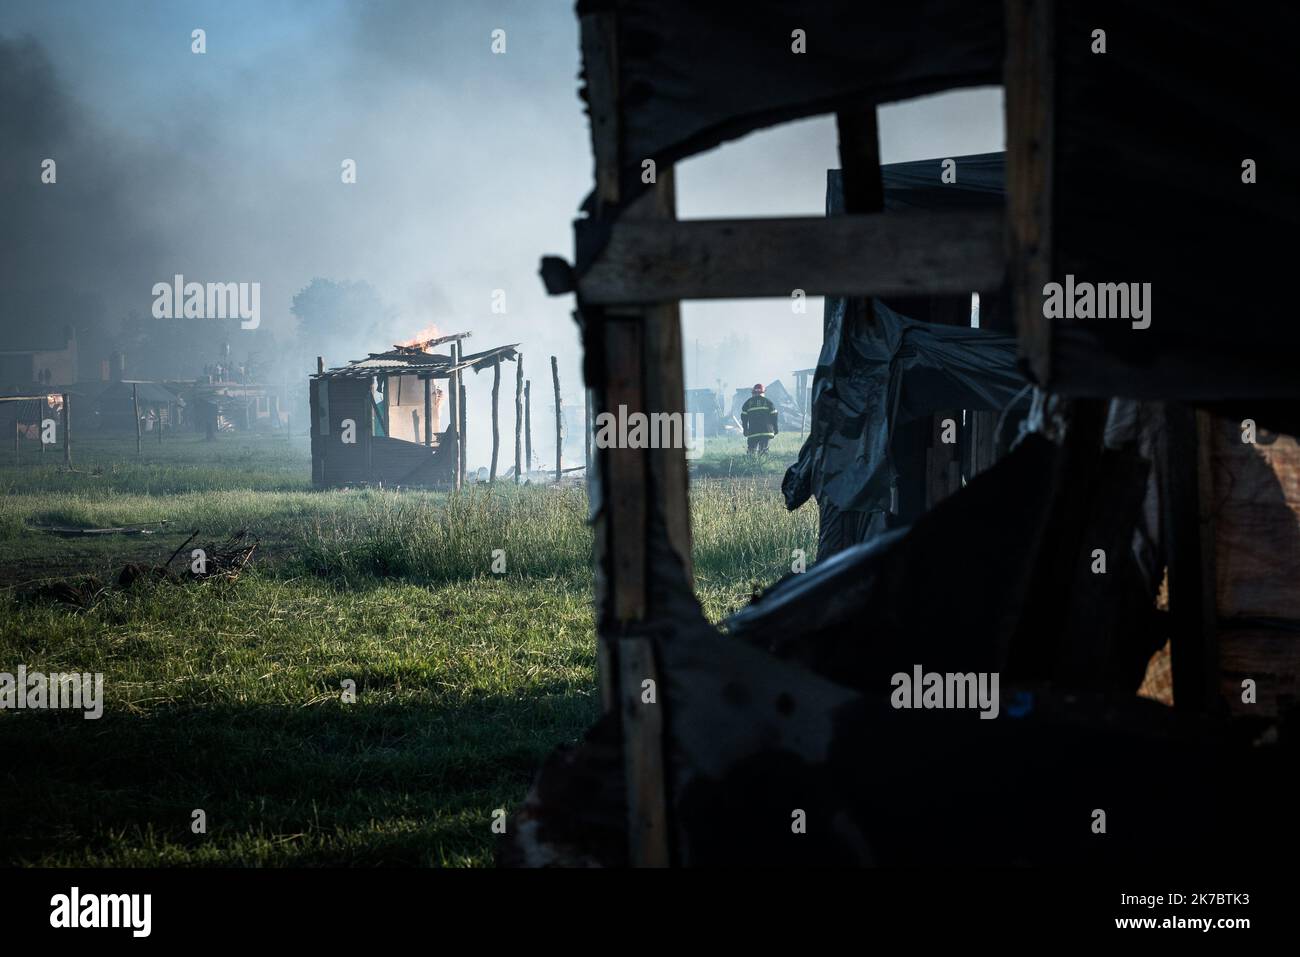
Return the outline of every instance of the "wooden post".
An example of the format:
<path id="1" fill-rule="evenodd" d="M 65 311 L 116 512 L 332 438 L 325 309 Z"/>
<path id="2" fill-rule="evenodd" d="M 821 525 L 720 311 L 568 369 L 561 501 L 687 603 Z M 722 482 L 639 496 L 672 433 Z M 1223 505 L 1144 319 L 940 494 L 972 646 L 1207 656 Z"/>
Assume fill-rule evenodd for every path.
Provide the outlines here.
<path id="1" fill-rule="evenodd" d="M 434 424 L 432 420 L 432 392 L 433 386 L 431 378 L 424 378 L 424 443 L 426 447 L 433 447 L 433 434 Z"/>
<path id="2" fill-rule="evenodd" d="M 137 457 L 141 457 L 141 432 L 140 417 L 138 401 L 138 385 L 133 382 L 132 387 L 133 406 L 135 422 Z"/>
<path id="3" fill-rule="evenodd" d="M 515 464 L 515 484 L 521 484 L 523 464 L 522 457 L 523 401 L 523 355 L 519 352 L 516 359 L 515 430 L 514 458 Z"/>
<path id="4" fill-rule="evenodd" d="M 531 380 L 526 380 L 524 396 L 525 446 L 525 472 L 530 473 L 532 469 L 533 459 L 531 424 Z"/>
<path id="5" fill-rule="evenodd" d="M 667 866 L 670 861 L 662 713 L 659 707 L 645 707 L 636 693 L 644 680 L 659 677 L 654 641 L 641 631 L 642 623 L 655 618 L 660 586 L 674 587 L 672 582 L 654 582 L 658 569 L 648 565 L 647 555 L 667 545 L 690 581 L 691 573 L 686 461 L 683 449 L 596 448 L 602 506 L 595 528 L 596 579 L 602 706 L 617 710 L 621 724 L 628 812 L 629 862 L 634 866 Z M 597 414 L 620 409 L 649 414 L 683 412 L 684 395 L 679 304 L 661 295 L 628 301 L 628 306 L 600 310 L 604 383 L 593 404 Z M 621 155 L 616 13 L 598 12 L 581 17 L 582 48 L 596 166 L 596 218 L 609 217 L 606 207 L 622 206 L 619 222 L 675 220 L 674 172 L 661 166 L 654 189 L 631 202 L 622 193 L 621 170 L 628 158 Z M 663 521 L 652 529 L 654 514 Z"/>
<path id="6" fill-rule="evenodd" d="M 1018 333 L 1020 355 L 1027 359 L 1036 382 L 1043 387 L 1050 383 L 1051 332 L 1042 307 L 1042 289 L 1051 277 L 1053 266 L 1053 232 L 1052 223 L 1054 144 L 1053 106 L 1054 94 L 1053 14 L 1054 0 L 1005 0 L 1006 54 L 1004 77 L 1005 107 L 1007 230 L 1007 271 L 1010 287 L 1010 306 Z"/>
<path id="7" fill-rule="evenodd" d="M 460 443 L 461 452 L 459 460 L 460 466 L 460 481 L 463 486 L 467 472 L 467 392 L 462 371 L 457 375 L 459 396 L 458 402 L 460 421 Z"/>
<path id="8" fill-rule="evenodd" d="M 63 426 L 64 462 L 66 466 L 71 466 L 71 431 L 70 424 L 71 420 L 70 411 L 70 395 L 64 392 L 63 397 Z"/>
<path id="9" fill-rule="evenodd" d="M 20 417 L 20 406 L 15 402 L 15 428 L 13 436 L 14 458 L 15 465 L 18 465 L 20 461 L 20 454 L 19 441 L 21 428 Z"/>
<path id="10" fill-rule="evenodd" d="M 558 361 L 556 356 L 551 355 L 551 364 L 553 379 L 555 410 L 556 456 L 555 461 L 555 480 L 558 485 L 562 476 L 562 453 L 563 429 L 560 382 L 558 371 Z"/>
<path id="11" fill-rule="evenodd" d="M 494 373 L 491 397 L 492 439 L 492 450 L 489 477 L 489 483 L 495 483 L 497 472 L 500 439 L 499 432 L 499 395 L 501 372 L 499 357 L 494 364 Z"/>
<path id="12" fill-rule="evenodd" d="M 459 372 L 453 371 L 448 376 L 448 394 L 449 427 L 448 432 L 452 442 L 453 487 L 459 491 L 462 486 L 462 473 L 461 464 L 463 452 L 461 444 L 459 407 L 460 401 Z M 450 354 L 453 365 L 458 364 L 460 353 L 459 342 L 452 342 L 450 349 Z"/>

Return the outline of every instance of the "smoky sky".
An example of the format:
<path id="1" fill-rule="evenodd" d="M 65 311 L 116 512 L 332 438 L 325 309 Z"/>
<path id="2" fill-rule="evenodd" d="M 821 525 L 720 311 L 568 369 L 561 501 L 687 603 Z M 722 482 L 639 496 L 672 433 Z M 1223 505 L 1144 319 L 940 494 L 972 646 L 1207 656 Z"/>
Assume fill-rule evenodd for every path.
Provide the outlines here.
<path id="1" fill-rule="evenodd" d="M 293 295 L 315 278 L 370 281 L 396 315 L 375 351 L 434 322 L 442 331 L 472 331 L 469 349 L 519 341 L 535 393 L 549 394 L 548 355 L 559 355 L 566 404 L 582 406 L 572 299 L 547 297 L 536 274 L 541 254 L 572 255 L 572 220 L 593 179 L 589 131 L 578 93 L 578 24 L 569 0 L 364 2 L 259 0 L 177 3 L 154 0 L 5 0 L 0 19 L 0 335 L 17 323 L 74 323 L 109 334 L 128 312 L 150 316 L 153 284 L 179 273 L 196 282 L 261 282 L 262 324 L 292 372 L 305 372 L 320 353 L 331 366 L 355 357 L 340 343 L 301 340 L 289 310 Z M 833 120 L 817 118 L 749 136 L 678 166 L 680 216 L 821 214 L 826 168 L 837 165 Z M 810 300 L 806 316 L 792 316 L 788 302 L 765 301 L 683 304 L 688 386 L 765 383 L 814 362 L 820 345 L 821 300 Z M 1003 146 L 999 91 L 979 90 L 881 108 L 882 153 L 886 162 L 994 150 Z M 483 457 L 487 382 L 470 376 L 471 463 Z M 57 185 L 40 184 L 41 160 L 57 160 Z M 205 29 L 207 53 L 191 53 L 191 30 Z M 357 183 L 341 183 L 343 160 L 356 161 Z M 506 30 L 506 53 L 492 54 L 491 33 Z M 505 291 L 506 314 L 492 313 L 493 290 Z M 231 352 L 238 357 L 242 341 L 232 325 Z"/>

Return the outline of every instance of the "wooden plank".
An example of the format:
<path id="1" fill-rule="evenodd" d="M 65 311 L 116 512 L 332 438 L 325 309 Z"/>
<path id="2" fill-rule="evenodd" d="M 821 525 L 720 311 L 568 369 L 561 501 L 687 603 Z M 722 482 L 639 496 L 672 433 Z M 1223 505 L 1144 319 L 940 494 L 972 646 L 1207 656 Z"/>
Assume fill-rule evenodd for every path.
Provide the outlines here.
<path id="1" fill-rule="evenodd" d="M 636 867 L 665 867 L 669 865 L 667 810 L 664 795 L 663 721 L 660 683 L 651 640 L 640 637 L 629 637 L 619 640 L 619 654 L 625 773 L 629 811 L 629 858 Z M 652 690 L 654 701 L 646 701 Z"/>
<path id="2" fill-rule="evenodd" d="M 615 622 L 626 623 L 643 619 L 646 609 L 646 537 L 647 508 L 644 449 L 616 448 L 601 449 L 605 457 L 601 467 L 608 493 L 604 496 L 608 541 L 598 549 L 597 561 L 607 560 L 610 579 L 611 615 Z M 642 351 L 643 341 L 640 316 L 608 316 L 604 328 L 605 350 L 605 391 L 602 410 L 616 412 L 622 405 L 630 411 L 645 409 Z"/>
<path id="3" fill-rule="evenodd" d="M 676 301 L 647 308 L 644 319 L 646 392 L 649 411 L 681 415 L 685 424 L 685 409 L 680 308 Z M 688 583 L 693 580 L 693 570 L 689 500 L 689 475 L 684 447 L 649 450 L 649 462 L 654 489 L 659 493 L 659 506 L 664 518 L 669 545 L 681 563 Z M 683 442 L 687 439 L 683 425 Z"/>
<path id="4" fill-rule="evenodd" d="M 588 106 L 596 171 L 596 196 L 599 204 L 615 206 L 620 200 L 620 128 L 618 107 L 617 64 L 617 21 L 614 12 L 602 12 L 581 16 L 580 21 L 580 40 L 587 83 L 583 92 Z"/>
<path id="5" fill-rule="evenodd" d="M 611 583 L 615 609 L 624 628 L 633 620 L 653 617 L 651 581 L 649 523 L 652 508 L 662 514 L 670 546 L 679 552 L 689 569 L 689 516 L 685 508 L 686 478 L 683 449 L 635 450 L 614 449 L 607 452 L 610 467 L 603 498 L 606 511 L 611 512 Z M 629 860 L 636 866 L 660 867 L 669 863 L 662 704 L 645 705 L 641 703 L 642 681 L 658 679 L 651 642 L 623 634 L 618 646 L 619 697 L 623 702 L 623 744 L 628 800 Z M 631 411 L 679 411 L 684 408 L 678 304 L 647 297 L 641 305 L 621 310 L 621 319 L 607 319 L 606 331 L 607 409 L 616 412 L 621 404 Z M 671 168 L 659 170 L 655 188 L 624 209 L 620 222 L 671 221 L 675 215 L 675 178 Z M 611 381 L 611 352 L 616 349 L 625 353 L 617 389 Z M 611 326 L 619 327 L 621 335 L 610 338 Z M 636 707 L 634 714 L 625 709 L 628 703 Z"/>
<path id="6" fill-rule="evenodd" d="M 685 423 L 685 398 L 680 309 L 678 301 L 666 301 L 645 307 L 641 319 L 643 346 L 644 409 L 650 413 L 661 412 L 679 415 Z M 688 583 L 693 580 L 690 518 L 688 493 L 689 477 L 684 448 L 649 449 L 648 458 L 650 485 L 658 495 L 658 507 L 664 519 L 669 544 L 681 563 Z M 659 171 L 655 190 L 625 212 L 625 216 L 638 220 L 674 220 L 676 215 L 675 170 L 670 168 Z"/>
<path id="7" fill-rule="evenodd" d="M 807 295 L 896 296 L 936 293 L 963 293 L 1000 284 L 1004 273 L 1004 216 L 1000 210 L 951 210 L 807 218 L 712 220 L 651 220 L 623 217 L 610 228 L 609 242 L 578 281 L 579 296 L 591 304 L 621 305 L 687 299 L 788 297 L 794 288 L 803 289 Z M 575 229 L 600 228 L 585 221 L 577 221 Z"/>
<path id="8" fill-rule="evenodd" d="M 1278 717 L 1300 697 L 1300 631 L 1235 629 L 1219 630 L 1216 641 L 1220 663 L 1218 691 L 1229 713 L 1235 716 Z M 1255 681 L 1256 701 L 1253 705 L 1243 702 L 1243 682 L 1246 678 Z"/>
<path id="9" fill-rule="evenodd" d="M 1214 485 L 1217 612 L 1220 618 L 1246 617 L 1300 619 L 1300 497 L 1300 445 L 1293 436 L 1258 433 L 1256 443 L 1242 442 L 1242 422 L 1219 418 L 1213 420 L 1211 456 Z"/>
<path id="10" fill-rule="evenodd" d="M 1006 0 L 1005 118 L 1007 211 L 1006 260 L 1010 283 L 1010 305 L 1018 332 L 1020 354 L 1027 358 L 1039 385 L 1050 383 L 1050 328 L 1042 310 L 1042 289 L 1051 279 L 1053 264 L 1053 240 L 1052 207 L 1054 151 L 1054 0 Z M 978 283 L 968 286 L 966 291 L 996 288 L 997 283 Z"/>

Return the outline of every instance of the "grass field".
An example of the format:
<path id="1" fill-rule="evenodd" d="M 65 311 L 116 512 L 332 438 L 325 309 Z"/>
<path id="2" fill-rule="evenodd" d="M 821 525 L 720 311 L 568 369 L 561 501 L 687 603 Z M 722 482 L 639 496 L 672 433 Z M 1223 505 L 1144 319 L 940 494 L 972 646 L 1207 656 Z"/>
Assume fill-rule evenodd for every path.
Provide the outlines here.
<path id="1" fill-rule="evenodd" d="M 587 501 L 581 487 L 471 487 L 463 493 L 310 490 L 306 439 L 223 436 L 215 443 L 180 435 L 134 459 L 134 442 L 83 441 L 71 472 L 33 456 L 0 472 L 0 670 L 103 672 L 106 713 L 95 722 L 71 712 L 1 711 L 0 863 L 56 865 L 486 865 L 492 860 L 491 811 L 515 807 L 544 756 L 557 744 L 575 740 L 597 715 Z M 718 439 L 692 467 L 692 515 L 698 594 L 715 620 L 788 570 L 792 548 L 815 549 L 816 511 L 785 512 L 778 493 L 781 473 L 797 451 L 797 436 L 782 436 L 766 459 L 749 460 L 740 439 Z M 251 567 L 234 582 L 138 583 L 128 590 L 107 587 L 85 608 L 29 597 L 43 583 L 94 574 L 107 583 L 125 561 L 160 563 L 196 528 L 203 543 L 246 530 L 263 542 Z M 163 522 L 151 536 L 62 537 L 44 527 L 86 528 Z M 190 832 L 195 809 L 206 812 L 207 833 Z M 356 682 L 356 703 L 340 700 L 347 680 Z M 504 573 L 491 568 L 495 549 L 504 553 Z"/>

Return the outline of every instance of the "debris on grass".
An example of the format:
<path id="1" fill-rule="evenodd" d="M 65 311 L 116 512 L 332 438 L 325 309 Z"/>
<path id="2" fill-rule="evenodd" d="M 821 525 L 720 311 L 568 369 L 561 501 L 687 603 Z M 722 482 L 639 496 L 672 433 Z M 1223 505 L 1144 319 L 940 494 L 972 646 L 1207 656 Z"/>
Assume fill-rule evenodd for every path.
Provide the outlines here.
<path id="1" fill-rule="evenodd" d="M 59 535 L 64 537 L 91 536 L 115 534 L 136 535 L 153 535 L 169 522 L 164 521 L 98 528 L 89 528 L 70 526 L 31 526 L 33 530 Z"/>
<path id="2" fill-rule="evenodd" d="M 213 580 L 234 581 L 248 565 L 261 542 L 243 529 L 221 542 L 211 542 L 195 546 L 183 560 L 179 570 L 172 565 L 200 534 L 197 528 L 171 555 L 165 562 L 159 565 L 139 562 L 128 562 L 122 566 L 113 583 L 106 584 L 94 575 L 42 583 L 26 595 L 30 601 L 61 604 L 87 610 L 104 594 L 112 589 L 127 590 L 142 582 L 165 582 L 176 584 Z"/>

